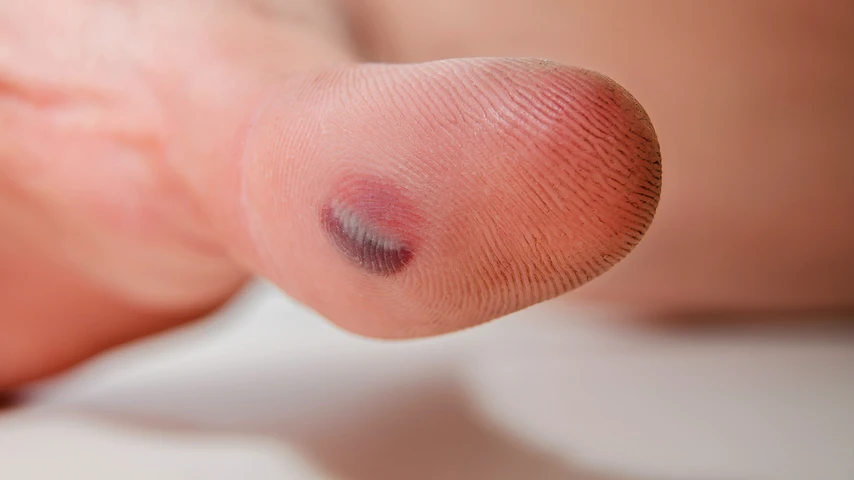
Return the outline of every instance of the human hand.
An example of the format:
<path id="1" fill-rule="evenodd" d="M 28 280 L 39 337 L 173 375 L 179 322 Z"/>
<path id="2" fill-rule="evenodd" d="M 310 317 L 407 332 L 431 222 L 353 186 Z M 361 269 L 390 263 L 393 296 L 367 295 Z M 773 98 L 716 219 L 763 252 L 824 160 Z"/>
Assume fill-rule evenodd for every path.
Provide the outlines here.
<path id="1" fill-rule="evenodd" d="M 339 325 L 362 334 L 384 337 L 427 336 L 473 325 L 571 290 L 600 274 L 629 252 L 649 225 L 658 200 L 660 173 L 658 143 L 644 111 L 624 90 L 600 75 L 534 60 L 459 60 L 411 65 L 358 65 L 364 61 L 419 62 L 459 56 L 535 56 L 622 73 L 661 113 L 662 122 L 674 132 L 671 151 L 690 158 L 712 142 L 680 126 L 675 101 L 702 113 L 720 99 L 698 98 L 669 60 L 649 50 L 639 61 L 626 55 L 668 34 L 645 31 L 621 50 L 604 40 L 636 8 L 599 4 L 470 0 L 466 2 L 224 0 L 196 1 L 64 0 L 34 5 L 0 1 L 0 222 L 7 233 L 1 241 L 0 386 L 11 386 L 60 369 L 116 344 L 192 319 L 222 303 L 253 274 L 264 276 Z M 720 162 L 679 160 L 667 169 L 678 181 L 649 238 L 627 262 L 579 292 L 581 297 L 647 308 L 743 307 L 839 305 L 852 295 L 838 280 L 852 277 L 851 227 L 817 221 L 821 252 L 806 241 L 819 272 L 823 253 L 839 259 L 823 289 L 749 276 L 750 289 L 731 274 L 758 255 L 743 248 L 744 205 L 716 190 L 713 166 L 725 173 L 745 159 L 737 157 Z M 730 225 L 722 254 L 709 257 L 718 270 L 698 268 L 685 255 L 700 257 L 722 243 L 714 234 L 699 238 L 698 225 Z M 851 193 L 835 188 L 813 204 L 829 217 L 850 205 Z M 818 179 L 851 172 L 841 160 L 852 145 L 842 139 Z M 716 118 L 697 117 L 691 127 L 711 131 L 731 113 L 723 109 Z M 775 239 L 792 227 L 771 217 L 762 233 Z M 828 137 L 827 128 L 806 138 L 796 152 Z M 767 194 L 767 184 L 752 182 L 749 192 Z M 765 251 L 769 264 L 782 256 L 773 246 Z M 746 166 L 735 180 L 756 177 Z M 654 77 L 672 100 L 650 85 Z M 570 42 L 588 35 L 595 42 Z"/>

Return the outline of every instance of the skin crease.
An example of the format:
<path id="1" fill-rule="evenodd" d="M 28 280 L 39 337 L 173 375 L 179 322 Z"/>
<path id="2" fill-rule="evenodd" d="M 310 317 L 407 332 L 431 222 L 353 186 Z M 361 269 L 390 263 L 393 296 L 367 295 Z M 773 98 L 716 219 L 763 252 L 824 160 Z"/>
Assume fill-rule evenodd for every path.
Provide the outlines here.
<path id="1" fill-rule="evenodd" d="M 559 162 L 528 161 L 529 151 L 573 137 L 570 123 L 552 123 L 532 136 L 511 134 L 567 115 L 573 98 L 624 132 L 647 129 L 633 100 L 602 78 L 537 64 L 440 64 L 429 77 L 419 70 L 358 71 L 304 76 L 304 72 L 366 60 L 418 62 L 457 57 L 536 57 L 604 72 L 632 92 L 654 122 L 664 160 L 664 187 L 651 230 L 629 257 L 566 298 L 664 313 L 849 309 L 854 305 L 854 223 L 846 221 L 854 204 L 854 139 L 854 67 L 849 50 L 854 41 L 854 7 L 847 1 L 750 0 L 745 2 L 488 0 L 374 0 L 334 2 L 258 0 L 247 2 L 65 0 L 32 4 L 0 0 L 0 221 L 4 233 L 0 247 L 0 389 L 57 371 L 110 347 L 194 318 L 224 302 L 253 273 L 260 273 L 345 328 L 374 336 L 397 337 L 438 333 L 475 324 L 565 291 L 605 271 L 640 237 L 656 202 L 631 211 L 645 213 L 641 220 L 618 222 L 621 205 L 641 205 L 641 188 L 615 199 L 603 222 L 619 241 L 602 243 L 584 208 L 561 210 L 563 200 L 552 205 L 565 226 L 557 228 L 535 207 L 564 191 L 559 184 L 528 196 L 511 195 L 491 205 L 476 190 L 529 192 L 549 178 L 564 178 Z M 341 168 L 369 167 L 425 201 L 428 225 L 449 217 L 462 224 L 418 232 L 433 249 L 415 259 L 392 291 L 407 301 L 359 303 L 360 295 L 378 295 L 389 287 L 349 269 L 326 248 L 312 212 Z M 654 165 L 658 149 L 650 147 L 629 164 L 629 185 L 660 185 Z M 334 98 L 350 99 L 339 120 L 310 123 L 328 128 L 302 131 L 298 122 L 335 105 Z M 535 118 L 506 116 L 531 98 L 552 106 Z M 397 102 L 365 107 L 362 87 Z M 595 156 L 599 176 L 615 179 L 619 168 Z M 501 151 L 504 176 L 482 175 Z M 335 278 L 341 298 L 331 303 L 323 285 Z M 344 165 L 335 152 L 361 150 L 363 155 Z M 576 258 L 605 258 L 603 265 L 581 267 Z M 589 235 L 586 242 L 566 240 L 572 230 Z M 490 86 L 484 91 L 459 93 L 468 84 Z M 579 192 L 597 192 L 595 181 L 579 184 Z M 426 94 L 403 96 L 414 83 Z M 391 159 L 412 158 L 403 171 Z M 456 185 L 438 185 L 440 178 L 459 178 Z M 402 325 L 419 310 L 430 314 Z M 584 162 L 570 163 L 576 179 Z M 385 133 L 369 129 L 386 121 Z M 470 136 L 482 130 L 489 142 Z M 440 95 L 460 95 L 444 104 Z M 361 89 L 346 87 L 355 77 Z M 488 150 L 507 140 L 506 149 Z"/>

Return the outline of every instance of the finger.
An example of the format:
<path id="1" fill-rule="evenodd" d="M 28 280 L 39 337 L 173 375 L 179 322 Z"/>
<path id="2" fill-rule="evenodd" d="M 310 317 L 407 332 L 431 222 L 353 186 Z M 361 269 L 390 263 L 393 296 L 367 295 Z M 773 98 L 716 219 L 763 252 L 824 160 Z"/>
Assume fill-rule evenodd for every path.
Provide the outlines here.
<path id="1" fill-rule="evenodd" d="M 4 234 L 0 246 L 0 391 L 70 366 L 111 347 L 192 320 L 222 304 L 249 276 L 211 237 L 204 219 L 166 163 L 182 155 L 167 144 L 184 142 L 187 130 L 165 118 L 175 97 L 212 106 L 223 102 L 215 91 L 245 73 L 246 64 L 277 64 L 281 69 L 335 61 L 345 55 L 339 31 L 324 2 L 264 0 L 249 2 L 145 2 L 138 4 L 65 0 L 21 8 L 14 2 L 0 2 L 0 79 L 0 221 Z M 195 129 L 210 134 L 210 119 L 196 119 Z M 199 79 L 194 90 L 173 90 L 188 79 Z"/>
<path id="2" fill-rule="evenodd" d="M 602 273 L 631 250 L 651 222 L 658 199 L 661 178 L 658 144 L 648 117 L 630 95 L 602 75 L 536 60 L 472 59 L 399 66 L 365 65 L 326 70 L 290 78 L 268 89 L 237 133 L 217 149 L 225 154 L 185 171 L 238 259 L 339 325 L 361 334 L 394 338 L 437 334 L 478 324 L 566 292 Z"/>
<path id="3" fill-rule="evenodd" d="M 0 321 L 0 395 L 6 389 L 58 371 L 124 341 L 163 330 L 205 313 L 210 307 L 183 310 L 147 308 L 117 298 L 102 287 L 81 277 L 60 262 L 53 262 L 40 255 L 33 255 L 28 251 L 29 245 L 4 236 L 0 241 L 0 304 L 3 310 Z"/>

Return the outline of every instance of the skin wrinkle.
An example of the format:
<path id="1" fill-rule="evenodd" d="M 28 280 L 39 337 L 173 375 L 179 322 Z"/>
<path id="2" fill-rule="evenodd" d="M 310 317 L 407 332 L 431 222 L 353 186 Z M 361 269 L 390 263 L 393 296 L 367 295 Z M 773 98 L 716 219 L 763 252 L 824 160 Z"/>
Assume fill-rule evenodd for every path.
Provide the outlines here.
<path id="1" fill-rule="evenodd" d="M 533 178 L 525 178 L 527 181 L 527 185 L 533 195 L 537 195 L 540 201 L 544 206 L 540 209 L 544 212 L 560 211 L 561 205 L 567 205 L 564 198 L 558 199 L 554 198 L 548 188 L 544 188 L 540 181 Z M 574 198 L 580 198 L 584 204 L 580 208 L 576 207 L 579 212 L 584 212 L 591 208 L 591 205 L 585 201 L 583 196 L 576 195 L 572 195 L 570 201 L 574 203 Z M 559 191 L 566 190 L 580 193 L 580 189 L 573 187 L 568 188 L 564 187 L 558 187 Z M 567 170 L 561 178 L 572 178 L 575 172 Z M 583 216 L 579 213 L 577 216 L 580 218 Z M 547 197 L 552 201 L 545 201 Z"/>
<path id="2" fill-rule="evenodd" d="M 548 288 L 548 284 L 553 283 L 553 281 L 552 280 L 548 280 L 549 276 L 548 275 L 544 275 L 540 278 L 545 278 L 546 280 L 546 288 Z M 547 259 L 546 261 L 548 266 L 547 269 L 551 268 L 554 269 L 553 263 L 552 265 L 551 263 L 551 259 Z M 516 278 L 522 277 L 524 283 L 526 281 L 530 281 L 530 279 L 525 279 L 521 274 L 517 273 L 516 274 Z M 587 267 L 593 270 L 597 270 L 602 268 L 601 264 L 600 266 L 599 264 L 599 268 Z M 490 98 L 488 93 L 486 98 Z M 611 257 L 602 257 L 605 258 L 613 258 Z M 499 271 L 503 271 L 503 269 L 499 269 Z M 492 93 L 494 92 L 489 92 Z M 585 277 L 587 276 L 586 274 Z"/>
<path id="3" fill-rule="evenodd" d="M 506 286 L 517 283 L 519 263 L 513 256 L 507 252 L 504 242 L 511 233 L 502 222 L 493 222 L 480 220 L 476 223 L 483 232 L 482 239 L 483 245 L 481 249 L 472 253 L 472 257 L 476 258 L 478 262 L 473 262 L 476 266 L 473 276 L 481 281 L 481 289 L 476 297 L 478 309 L 485 309 L 490 310 L 505 308 L 503 304 L 496 304 L 495 299 L 501 298 L 505 302 L 512 300 L 496 295 L 501 291 L 506 291 Z M 481 218 L 492 219 L 500 218 L 506 214 L 506 209 L 502 208 L 503 204 L 488 205 Z M 524 286 L 519 290 L 525 290 Z"/>
<path id="4" fill-rule="evenodd" d="M 478 282 L 478 289 L 486 288 L 473 300 L 479 303 L 478 307 L 484 307 L 497 314 L 501 314 L 503 309 L 508 309 L 518 302 L 529 302 L 531 296 L 551 295 L 558 287 L 568 281 L 576 286 L 596 272 L 604 269 L 615 260 L 613 255 L 603 254 L 595 262 L 587 263 L 584 274 L 554 275 L 561 270 L 555 263 L 555 258 L 547 256 L 532 266 L 530 261 L 512 261 L 512 256 L 502 248 L 502 242 L 492 242 L 503 238 L 501 222 L 497 222 L 490 225 L 496 229 L 483 227 L 483 240 L 484 254 L 473 253 L 483 260 L 483 264 L 478 269 L 482 274 L 473 274 L 473 278 L 489 280 L 484 284 Z M 549 144 L 550 148 L 542 150 L 541 156 L 548 158 L 567 158 L 568 153 L 560 148 L 560 137 L 553 127 L 545 127 L 550 124 L 558 126 L 558 131 L 566 126 L 561 123 L 568 123 L 568 118 L 559 110 L 532 116 L 530 110 L 521 114 L 524 107 L 520 103 L 518 108 L 512 107 L 508 112 L 515 113 L 510 118 L 502 114 L 503 119 L 513 118 L 505 125 L 490 122 L 490 127 L 499 129 L 503 135 L 496 136 L 495 141 L 510 143 L 503 151 L 524 151 L 526 143 L 531 143 L 530 134 L 541 135 L 545 134 L 545 141 L 532 145 L 537 148 L 543 148 L 543 144 Z M 495 167 L 504 172 L 501 176 L 510 175 L 518 181 L 524 181 L 529 188 L 521 190 L 530 192 L 531 198 L 540 198 L 531 202 L 527 200 L 520 200 L 526 207 L 519 209 L 521 214 L 528 216 L 538 212 L 533 219 L 565 204 L 566 199 L 557 193 L 566 188 L 552 182 L 552 177 L 543 168 L 532 171 L 519 170 L 517 176 L 510 173 L 517 169 L 506 162 L 496 162 Z M 479 98 L 489 101 L 496 98 L 507 98 L 506 87 L 496 90 L 490 87 L 497 84 L 508 84 L 500 75 L 474 82 L 470 80 L 462 84 L 476 91 Z M 532 252 L 542 250 L 534 239 L 539 233 L 532 233 L 521 239 L 524 251 Z M 602 193 L 594 193 L 593 198 L 598 198 L 600 203 L 608 196 L 614 193 L 614 184 L 601 183 Z M 604 246 L 611 245 L 613 234 L 610 227 L 604 230 L 603 235 L 596 243 Z M 628 218 L 630 223 L 638 223 L 644 215 L 629 210 L 619 216 Z M 603 163 L 601 159 L 605 151 L 598 145 L 599 149 L 592 149 L 591 162 Z M 501 218 L 501 212 L 493 209 L 491 205 L 485 205 L 484 217 Z M 618 176 L 627 178 L 633 174 L 620 161 L 615 167 L 619 168 Z M 488 304 L 490 295 L 485 292 L 492 292 L 492 298 L 504 298 L 503 304 Z M 564 166 L 565 173 L 555 177 L 564 178 L 572 178 L 572 167 Z M 567 101 L 559 96 L 548 98 L 552 101 Z M 536 120 L 540 127 L 531 130 L 529 126 Z M 455 98 L 460 96 L 471 97 L 469 93 L 456 93 Z M 504 291 L 516 293 L 501 297 Z M 521 88 L 513 93 L 515 96 L 525 89 Z M 505 109 L 509 106 L 505 103 L 497 103 Z M 621 253 L 626 247 L 617 249 L 614 253 Z M 534 104 L 543 99 L 527 100 Z M 484 109 L 482 101 L 474 104 Z M 463 102 L 462 106 L 470 108 L 469 102 Z M 528 137 L 519 133 L 523 131 L 529 132 Z M 628 238 L 624 243 L 631 243 L 634 238 Z M 586 249 L 602 247 L 592 247 L 588 241 Z M 613 125 L 613 120 L 604 122 Z M 599 220 L 602 225 L 608 225 L 603 221 Z M 626 152 L 616 152 L 628 156 Z M 518 221 L 525 223 L 524 217 Z M 487 115 L 480 118 L 493 118 Z M 584 134 L 577 131 L 574 135 Z M 495 103 L 490 109 L 495 110 Z M 622 141 L 623 137 L 614 141 Z M 540 232 L 537 228 L 532 232 Z"/>
<path id="5" fill-rule="evenodd" d="M 630 216 L 630 217 L 634 217 L 633 220 L 636 221 L 640 220 L 640 223 L 643 223 L 644 220 L 648 220 L 649 219 L 637 218 L 639 217 L 638 212 L 634 212 L 629 210 L 624 209 L 620 209 Z M 622 154 L 623 157 L 627 157 L 626 152 L 619 148 L 616 149 L 618 153 Z M 585 120 L 589 121 L 590 119 L 589 117 L 585 116 Z M 597 195 L 594 190 L 590 192 L 594 194 L 595 195 Z M 593 132 L 588 129 L 587 131 L 592 134 Z M 546 110 L 545 108 L 540 110 L 540 112 Z M 601 147 L 597 153 L 601 153 Z M 604 198 L 600 196 L 600 199 L 604 200 L 606 198 Z M 613 122 L 607 122 L 612 125 L 613 125 Z M 545 106 L 549 106 L 548 102 L 547 104 L 546 102 Z M 583 125 L 584 122 L 579 122 Z M 600 137 L 599 136 L 600 140 L 604 138 Z M 549 92 L 551 91 L 547 90 L 545 91 Z M 620 172 L 624 174 L 626 173 L 624 172 Z M 523 91 L 525 90 L 521 89 L 519 89 Z M 533 102 L 531 103 L 535 103 L 537 102 Z M 552 110 L 553 114 L 554 110 Z M 576 113 L 578 112 L 574 112 L 572 113 Z M 552 100 L 554 99 L 549 99 Z M 612 192 L 613 194 L 613 189 Z"/>

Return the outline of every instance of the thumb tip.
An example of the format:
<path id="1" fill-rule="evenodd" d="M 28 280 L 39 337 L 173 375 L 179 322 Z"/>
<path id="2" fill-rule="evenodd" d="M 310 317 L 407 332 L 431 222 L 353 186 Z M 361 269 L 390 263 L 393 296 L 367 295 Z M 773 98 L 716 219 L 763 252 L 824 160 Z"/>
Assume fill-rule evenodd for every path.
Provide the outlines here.
<path id="1" fill-rule="evenodd" d="M 402 66 L 372 65 L 351 67 L 351 72 L 310 77 L 258 122 L 266 136 L 249 140 L 245 188 L 253 224 L 258 225 L 263 263 L 255 266 L 292 294 L 346 329 L 369 336 L 397 338 L 438 334 L 478 324 L 572 290 L 607 270 L 637 244 L 654 216 L 661 185 L 660 151 L 650 120 L 636 100 L 611 79 L 589 71 L 528 59 L 463 59 Z"/>

